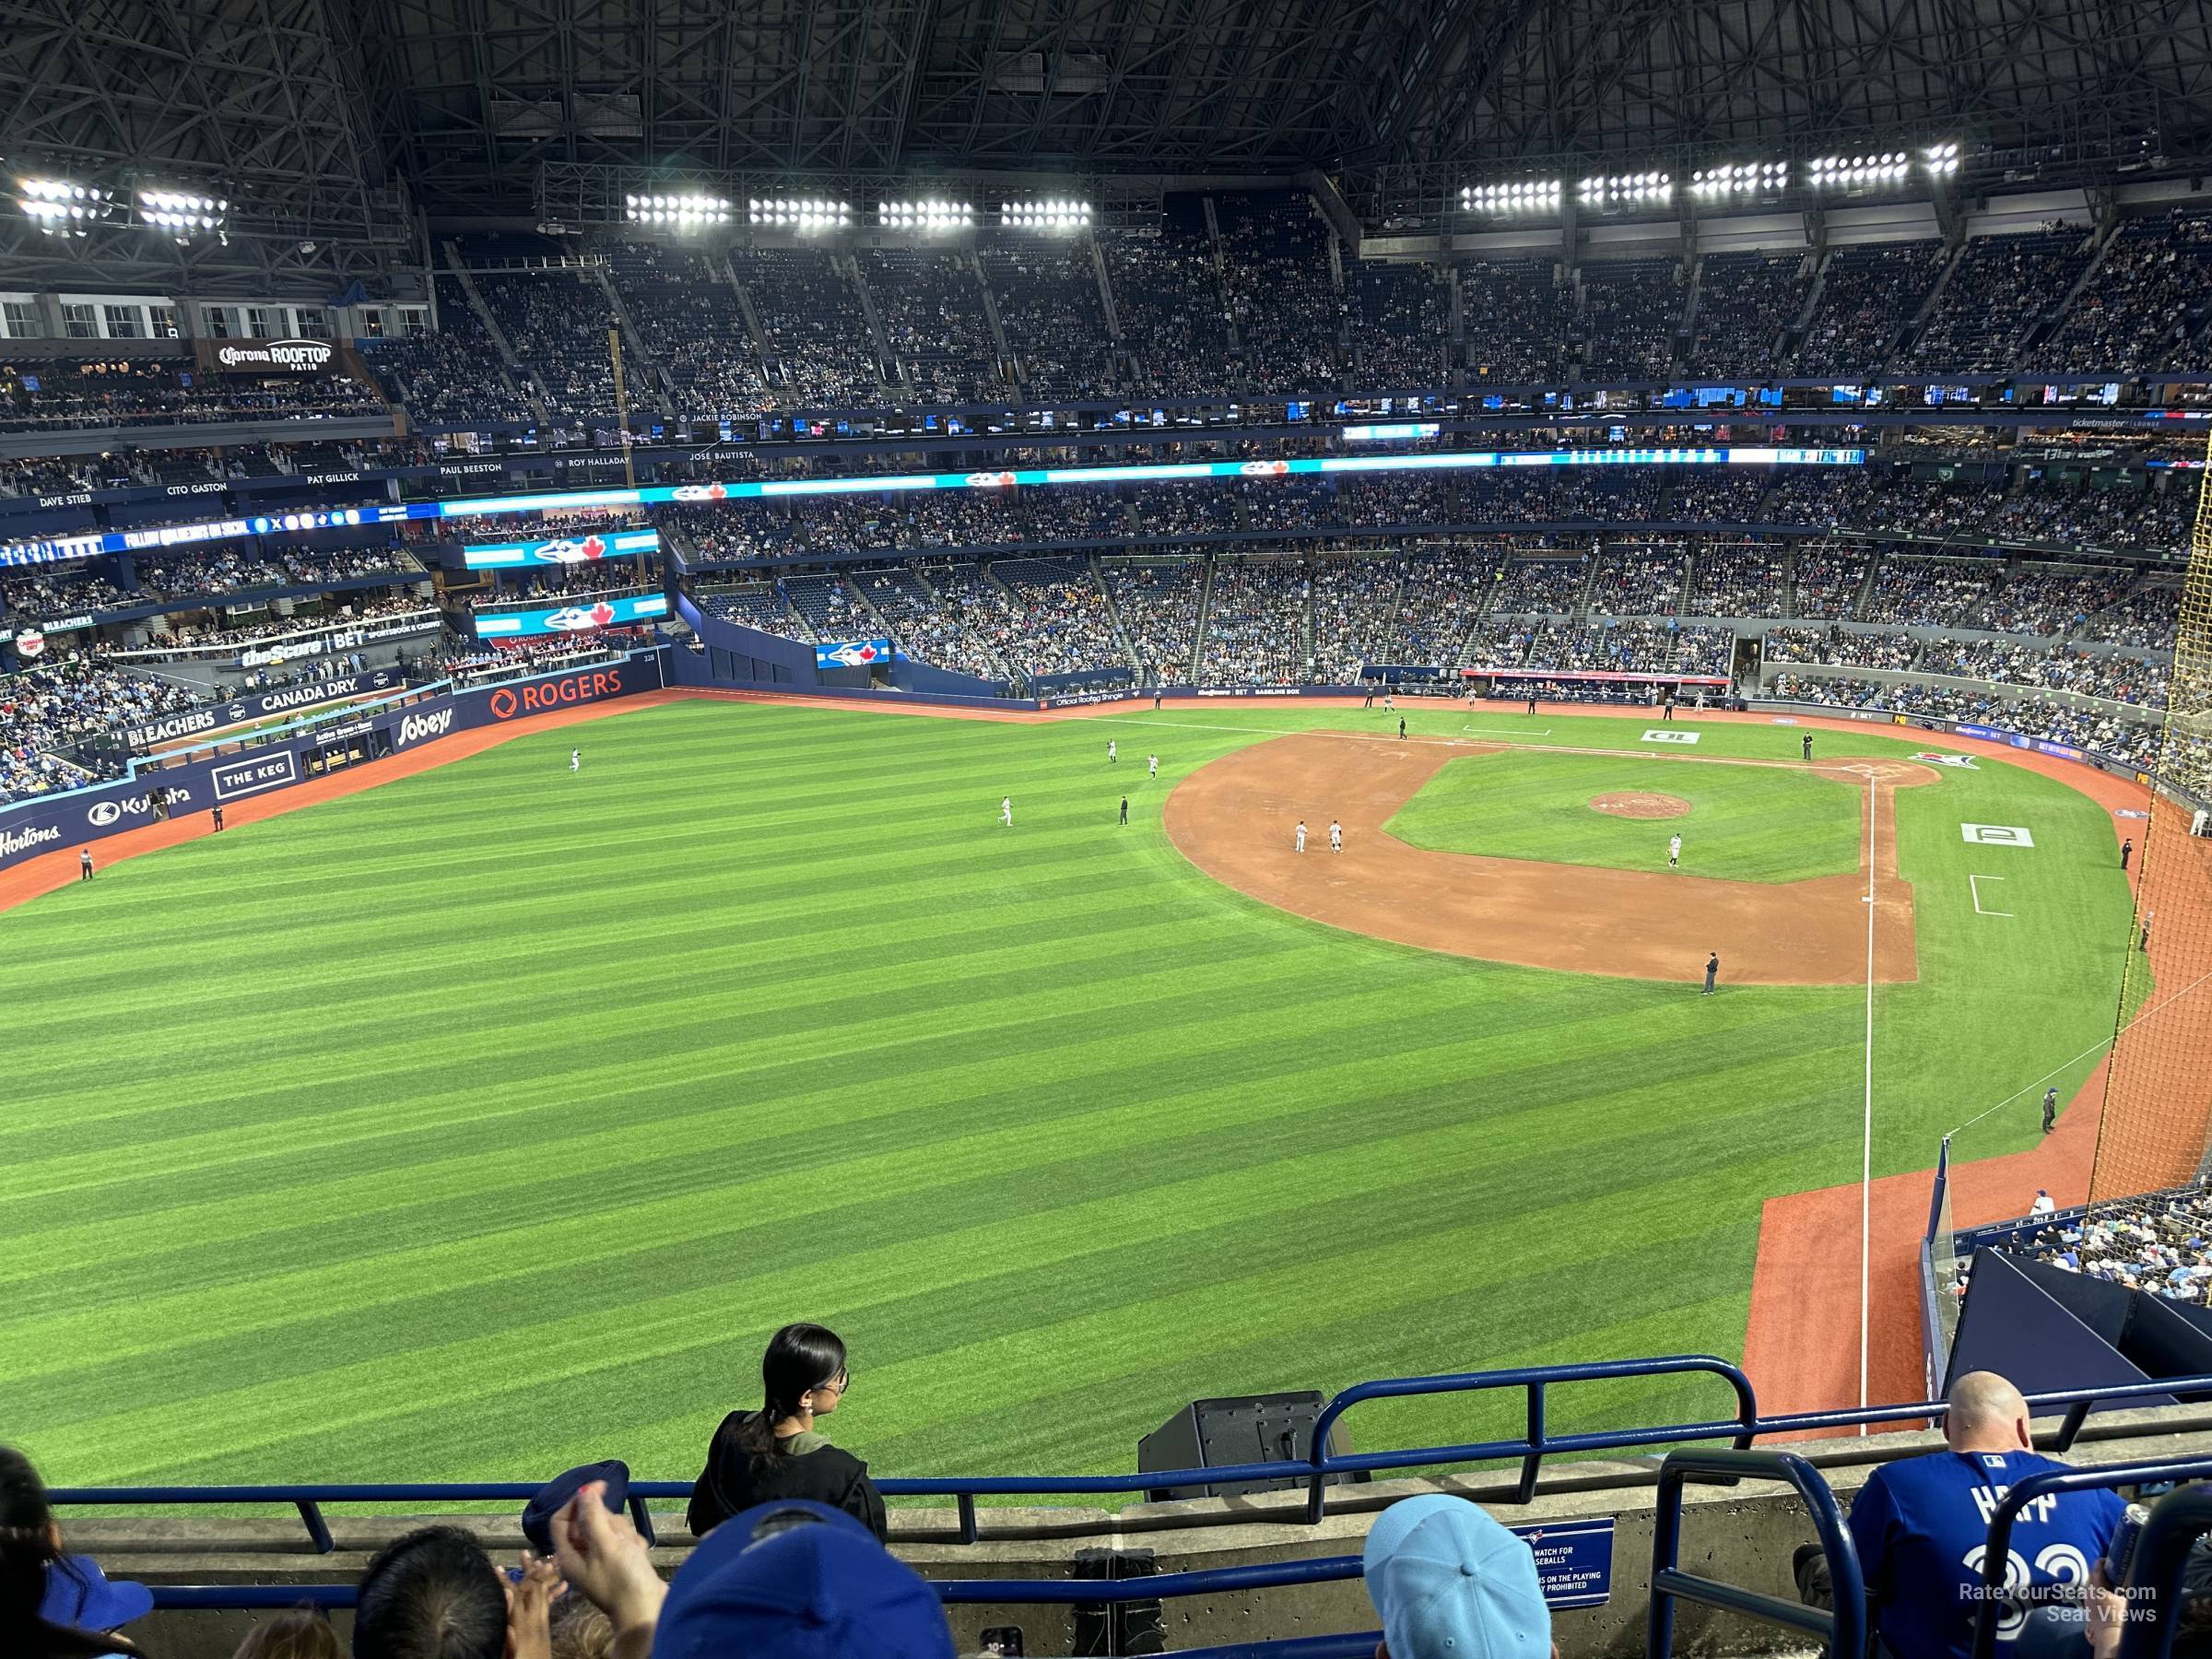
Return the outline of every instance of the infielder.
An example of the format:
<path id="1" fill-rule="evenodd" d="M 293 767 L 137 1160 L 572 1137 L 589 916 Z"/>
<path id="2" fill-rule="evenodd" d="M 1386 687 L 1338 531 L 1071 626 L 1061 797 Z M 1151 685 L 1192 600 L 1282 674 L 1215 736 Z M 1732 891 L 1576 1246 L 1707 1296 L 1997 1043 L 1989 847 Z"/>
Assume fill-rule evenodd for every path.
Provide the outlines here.
<path id="1" fill-rule="evenodd" d="M 1677 868 L 1682 843 L 1682 837 L 1677 833 L 1669 838 L 1667 863 L 1669 868 Z"/>
<path id="2" fill-rule="evenodd" d="M 1012 819 L 1011 801 L 1009 796 L 1002 798 L 1001 810 L 1002 822 L 1006 827 L 1011 827 Z"/>
<path id="3" fill-rule="evenodd" d="M 1342 853 L 1342 833 L 1340 824 L 1333 818 L 1329 831 L 1332 853 Z"/>
<path id="4" fill-rule="evenodd" d="M 1295 835 L 1295 851 L 1301 854 L 1305 850 L 1307 835 L 1307 826 L 1301 818 L 1296 825 Z"/>
<path id="5" fill-rule="evenodd" d="M 1159 761 L 1157 754 L 1150 754 L 1148 758 L 1148 778 L 1157 779 Z"/>

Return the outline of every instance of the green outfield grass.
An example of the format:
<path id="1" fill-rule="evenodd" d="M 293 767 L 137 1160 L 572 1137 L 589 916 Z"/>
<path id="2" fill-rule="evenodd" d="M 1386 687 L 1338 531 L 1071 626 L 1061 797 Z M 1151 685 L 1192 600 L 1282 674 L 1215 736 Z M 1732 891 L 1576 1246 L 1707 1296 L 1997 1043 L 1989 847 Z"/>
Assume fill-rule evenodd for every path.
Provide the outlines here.
<path id="1" fill-rule="evenodd" d="M 1030 727 L 698 701 L 527 736 L 460 764 L 120 865 L 0 918 L 8 987 L 10 1108 L 0 1119 L 0 1425 L 57 1480 L 525 1477 L 617 1453 L 642 1476 L 688 1478 L 721 1412 L 754 1402 L 764 1335 L 794 1317 L 830 1322 L 852 1342 L 855 1387 L 833 1430 L 883 1474 L 1130 1470 L 1135 1441 L 1188 1399 L 1518 1362 L 1740 1348 L 1761 1199 L 1858 1177 L 1865 994 L 1859 987 L 1750 990 L 1580 978 L 1435 957 L 1272 912 L 1197 875 L 1159 830 L 1165 792 L 1205 761 L 1285 729 L 1385 730 L 1382 714 L 1217 706 Z M 2128 912 L 2104 810 L 2058 782 L 1992 763 L 1899 796 L 1904 874 L 1918 885 L 1922 981 L 1877 993 L 1876 1172 L 1926 1167 L 1941 1132 L 2109 1035 Z M 1716 1412 L 1721 1394 L 1688 1382 L 1554 1396 L 1554 1424 L 1629 1423 Z M 1634 748 L 1633 722 L 1417 710 L 1417 736 L 1503 728 L 1548 744 Z M 1406 1402 L 1357 1414 L 1362 1449 L 1510 1428 L 1518 1410 Z M 1795 758 L 1796 732 L 1751 724 L 1707 727 L 1700 752 Z M 1975 1130 L 1977 1157 L 2033 1139 L 2030 1098 Z M 2032 827 L 2033 850 L 1966 847 L 1961 819 Z M 1820 739 L 1825 753 L 1897 754 L 1923 745 L 1871 732 Z M 1975 916 L 1965 876 L 1994 873 L 2010 918 Z"/>
<path id="2" fill-rule="evenodd" d="M 1670 836 L 1683 837 L 1683 871 L 1734 881 L 1789 882 L 1858 870 L 1864 792 L 1808 771 L 1720 763 L 1669 754 L 1590 756 L 1528 749 L 1470 757 L 1448 763 L 1385 827 L 1416 846 L 1475 854 L 1630 870 L 1665 871 Z M 1594 797 L 1633 792 L 1663 792 L 1689 803 L 1689 814 L 1666 819 L 1635 820 L 1602 813 L 1589 804 Z"/>

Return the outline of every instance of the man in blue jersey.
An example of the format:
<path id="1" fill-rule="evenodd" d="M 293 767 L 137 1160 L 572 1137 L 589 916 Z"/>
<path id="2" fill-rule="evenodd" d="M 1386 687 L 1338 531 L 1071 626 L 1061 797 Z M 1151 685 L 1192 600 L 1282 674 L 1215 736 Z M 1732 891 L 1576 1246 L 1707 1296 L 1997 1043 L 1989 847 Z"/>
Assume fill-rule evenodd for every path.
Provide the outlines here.
<path id="1" fill-rule="evenodd" d="M 2034 1472 L 2067 1466 L 2030 1451 L 2029 1411 L 2018 1389 L 1996 1373 L 1982 1371 L 1959 1377 L 1949 1392 L 1946 1450 L 1876 1468 L 1852 1507 L 1849 1520 L 1881 1642 L 1899 1659 L 1969 1659 L 1983 1577 L 1983 1556 L 1990 1517 L 2010 1487 Z M 2007 1582 L 2012 1592 L 2085 1583 L 2112 1539 L 2124 1507 L 2115 1492 L 2102 1490 L 2047 1496 L 2027 1505 L 2014 1526 Z M 2025 1616 L 2021 1603 L 2008 1603 L 1998 1621 L 1999 1653 L 2018 1636 Z"/>

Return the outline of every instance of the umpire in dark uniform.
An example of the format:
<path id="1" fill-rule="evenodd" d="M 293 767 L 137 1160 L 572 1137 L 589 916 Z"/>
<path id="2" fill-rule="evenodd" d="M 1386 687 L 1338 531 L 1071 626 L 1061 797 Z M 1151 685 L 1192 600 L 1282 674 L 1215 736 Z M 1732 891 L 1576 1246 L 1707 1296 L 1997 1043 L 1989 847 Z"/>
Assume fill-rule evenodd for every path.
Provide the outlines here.
<path id="1" fill-rule="evenodd" d="M 1702 995 L 1714 994 L 1719 965 L 1718 952 L 1711 952 L 1705 968 Z"/>
<path id="2" fill-rule="evenodd" d="M 1812 758 L 1813 735 L 1809 731 L 1803 734 L 1801 737 L 1802 750 L 1802 759 L 1808 763 Z"/>

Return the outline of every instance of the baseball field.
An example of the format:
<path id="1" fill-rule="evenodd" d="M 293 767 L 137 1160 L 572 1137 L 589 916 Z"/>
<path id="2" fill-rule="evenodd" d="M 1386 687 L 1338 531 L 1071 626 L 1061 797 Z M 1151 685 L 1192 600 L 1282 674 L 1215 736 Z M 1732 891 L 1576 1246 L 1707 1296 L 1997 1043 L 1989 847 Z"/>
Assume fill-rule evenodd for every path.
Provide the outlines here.
<path id="1" fill-rule="evenodd" d="M 2029 1147 L 2046 1074 L 2069 1100 L 2109 1036 L 2131 913 L 2113 813 L 2062 779 L 1985 757 L 1971 767 L 1910 759 L 1947 746 L 1892 727 L 1820 734 L 1813 767 L 1787 725 L 1688 720 L 1661 742 L 1639 720 L 1417 706 L 1402 743 L 1394 713 L 1241 702 L 1021 724 L 700 700 L 631 710 L 124 863 L 2 914 L 10 1108 L 0 1119 L 0 1422 L 55 1481 L 532 1478 L 572 1462 L 619 1454 L 642 1477 L 688 1478 L 722 1411 L 755 1403 L 764 1336 L 792 1318 L 829 1323 L 852 1345 L 854 1387 L 830 1430 L 882 1475 L 1127 1470 L 1136 1440 L 1188 1399 L 1529 1362 L 1743 1348 L 1764 1199 L 1858 1181 L 1870 1107 L 1874 1174 L 1924 1169 L 1942 1133 L 2025 1089 L 1973 1130 L 1972 1157 Z M 1362 1450 L 1506 1429 L 1520 1408 L 1432 1401 L 1363 1407 L 1350 1427 Z M 1719 1391 L 1688 1382 L 1557 1395 L 1554 1426 L 1609 1426 L 1717 1412 Z"/>

